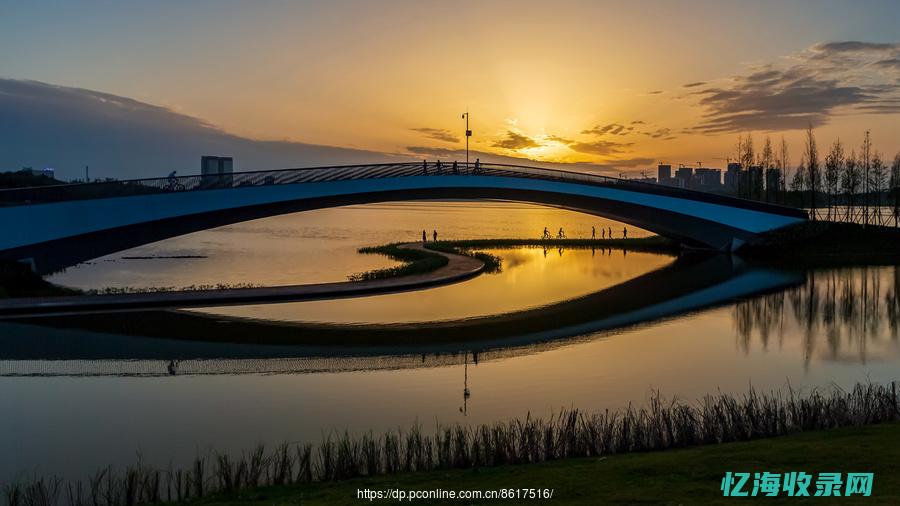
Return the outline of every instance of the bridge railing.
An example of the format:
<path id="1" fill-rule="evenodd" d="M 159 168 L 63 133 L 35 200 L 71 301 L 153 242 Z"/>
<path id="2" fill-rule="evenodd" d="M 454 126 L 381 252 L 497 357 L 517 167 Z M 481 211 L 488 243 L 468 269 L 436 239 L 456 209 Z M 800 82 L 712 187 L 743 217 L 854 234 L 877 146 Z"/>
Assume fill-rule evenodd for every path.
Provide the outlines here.
<path id="1" fill-rule="evenodd" d="M 239 172 L 227 174 L 196 175 L 80 183 L 0 190 L 0 206 L 13 206 L 155 194 L 276 185 L 400 177 L 467 175 L 500 176 L 570 182 L 602 186 L 614 186 L 629 190 L 762 210 L 806 216 L 802 211 L 784 207 L 722 195 L 683 189 L 596 174 L 505 164 L 491 164 L 457 163 L 455 170 L 452 162 L 398 163 L 318 167 Z"/>
<path id="2" fill-rule="evenodd" d="M 0 190 L 0 205 L 23 205 L 43 203 L 176 192 L 273 185 L 430 175 L 467 175 L 506 176 L 575 181 L 598 184 L 614 184 L 620 180 L 610 177 L 529 167 L 498 164 L 473 164 L 458 163 L 455 173 L 451 163 L 409 163 L 333 166 L 244 172 L 216 175 L 195 175 L 127 180 L 116 180 L 9 189 Z"/>

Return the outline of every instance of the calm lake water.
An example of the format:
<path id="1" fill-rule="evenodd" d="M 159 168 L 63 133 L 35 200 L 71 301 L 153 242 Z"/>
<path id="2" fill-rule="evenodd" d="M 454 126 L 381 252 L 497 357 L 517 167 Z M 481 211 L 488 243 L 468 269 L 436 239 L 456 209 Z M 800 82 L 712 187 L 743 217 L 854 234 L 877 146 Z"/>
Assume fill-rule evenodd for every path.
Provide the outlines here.
<path id="1" fill-rule="evenodd" d="M 487 423 L 526 415 L 545 416 L 569 406 L 593 411 L 644 403 L 652 389 L 690 401 L 714 392 L 791 387 L 798 390 L 899 378 L 900 267 L 865 267 L 802 272 L 760 268 L 735 259 L 690 260 L 666 255 L 620 251 L 516 249 L 491 251 L 503 258 L 503 272 L 436 289 L 361 299 L 197 309 L 185 313 L 210 320 L 240 317 L 296 325 L 334 323 L 357 329 L 366 324 L 408 325 L 410 335 L 427 340 L 431 320 L 470 322 L 469 333 L 501 314 L 551 314 L 561 328 L 543 338 L 410 352 L 383 349 L 226 345 L 118 335 L 112 332 L 17 323 L 0 324 L 0 482 L 32 473 L 81 477 L 101 466 L 133 463 L 139 454 L 147 464 L 177 465 L 213 449 L 239 453 L 263 442 L 318 441 L 328 431 L 385 431 L 421 423 L 426 430 L 438 423 Z M 287 284 L 344 280 L 348 274 L 393 264 L 382 257 L 356 254 L 357 247 L 419 238 L 423 227 L 446 238 L 537 237 L 544 228 L 564 228 L 568 236 L 590 236 L 590 227 L 612 227 L 619 237 L 623 225 L 566 211 L 506 203 L 478 204 L 456 202 L 359 206 L 271 218 L 189 235 L 113 255 L 53 276 L 52 281 L 78 287 L 137 286 L 181 286 L 222 283 Z M 132 257 L 192 256 L 201 258 L 127 260 Z M 761 289 L 767 294 L 737 297 Z M 629 237 L 649 234 L 631 229 Z"/>

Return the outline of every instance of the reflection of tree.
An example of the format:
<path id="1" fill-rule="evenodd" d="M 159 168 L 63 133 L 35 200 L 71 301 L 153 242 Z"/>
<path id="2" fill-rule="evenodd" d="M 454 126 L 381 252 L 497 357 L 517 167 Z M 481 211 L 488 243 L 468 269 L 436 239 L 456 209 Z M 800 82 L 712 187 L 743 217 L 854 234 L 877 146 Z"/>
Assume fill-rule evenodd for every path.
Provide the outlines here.
<path id="1" fill-rule="evenodd" d="M 854 350 L 860 362 L 866 362 L 868 345 L 885 339 L 898 340 L 900 329 L 900 267 L 860 267 L 808 272 L 806 284 L 778 293 L 759 297 L 740 302 L 734 306 L 732 316 L 739 347 L 748 354 L 756 338 L 763 350 L 768 349 L 772 335 L 778 336 L 778 347 L 782 346 L 786 335 L 800 337 L 805 362 L 807 366 L 818 346 L 824 345 L 823 351 L 831 358 L 838 358 L 842 351 Z M 785 331 L 786 326 L 793 328 L 796 332 Z"/>

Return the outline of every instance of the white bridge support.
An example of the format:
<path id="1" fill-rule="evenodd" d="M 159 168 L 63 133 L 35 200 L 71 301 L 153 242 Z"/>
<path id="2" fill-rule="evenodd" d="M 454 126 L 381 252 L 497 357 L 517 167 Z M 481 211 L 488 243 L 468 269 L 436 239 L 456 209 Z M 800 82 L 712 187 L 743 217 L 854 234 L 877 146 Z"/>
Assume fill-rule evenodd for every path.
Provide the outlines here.
<path id="1" fill-rule="evenodd" d="M 268 176 L 259 183 L 208 189 L 199 187 L 185 191 L 162 191 L 92 198 L 60 198 L 43 202 L 39 198 L 17 205 L 0 206 L 0 218 L 4 232 L 0 238 L 0 257 L 35 262 L 39 271 L 54 270 L 84 259 L 206 228 L 267 216 L 320 208 L 372 202 L 453 198 L 496 199 L 538 203 L 612 218 L 697 247 L 731 250 L 762 233 L 804 221 L 805 215 L 801 211 L 727 197 L 702 194 L 652 185 L 628 184 L 618 180 L 582 181 L 577 173 L 568 181 L 549 170 L 551 177 L 536 177 L 533 169 L 521 175 L 505 167 L 487 174 L 408 175 L 286 183 L 273 182 Z M 32 189 L 40 198 L 41 192 L 72 188 L 68 186 Z M 236 182 L 242 173 L 235 173 Z"/>

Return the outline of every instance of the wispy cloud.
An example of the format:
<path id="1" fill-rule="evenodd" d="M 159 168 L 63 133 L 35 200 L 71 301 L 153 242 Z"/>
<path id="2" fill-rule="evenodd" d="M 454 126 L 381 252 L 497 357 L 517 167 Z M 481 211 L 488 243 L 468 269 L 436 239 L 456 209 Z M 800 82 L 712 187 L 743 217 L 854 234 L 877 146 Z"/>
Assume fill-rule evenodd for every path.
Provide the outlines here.
<path id="1" fill-rule="evenodd" d="M 675 138 L 671 136 L 671 128 L 660 128 L 653 130 L 640 133 L 651 138 L 664 138 L 667 140 Z"/>
<path id="2" fill-rule="evenodd" d="M 607 134 L 614 135 L 626 135 L 635 128 L 632 126 L 627 126 L 617 123 L 611 123 L 604 125 L 598 125 L 588 129 L 582 130 L 580 134 L 602 136 Z"/>
<path id="3" fill-rule="evenodd" d="M 445 142 L 455 143 L 459 142 L 459 137 L 448 130 L 435 128 L 423 127 L 419 127 L 410 129 L 423 134 L 428 138 Z"/>
<path id="4" fill-rule="evenodd" d="M 549 136 L 548 140 L 558 142 L 565 145 L 570 149 L 576 152 L 580 153 L 604 156 L 614 155 L 623 153 L 626 149 L 634 144 L 630 142 L 619 142 L 601 139 L 586 142 L 559 136 Z M 582 132 L 591 132 L 589 130 Z"/>
<path id="5" fill-rule="evenodd" d="M 538 147 L 542 145 L 532 138 L 517 132 L 508 129 L 505 137 L 494 142 L 492 145 L 494 147 L 511 150 L 519 150 L 529 148 Z"/>
<path id="6" fill-rule="evenodd" d="M 855 41 L 843 41 L 817 44 L 785 59 L 785 63 L 756 66 L 748 73 L 704 85 L 691 93 L 706 110 L 702 123 L 694 127 L 691 131 L 711 133 L 753 130 L 790 130 L 825 124 L 837 112 L 884 114 L 896 113 L 900 108 L 900 67 L 893 62 L 900 60 L 900 43 L 875 43 Z M 882 70 L 872 72 L 873 65 Z"/>

